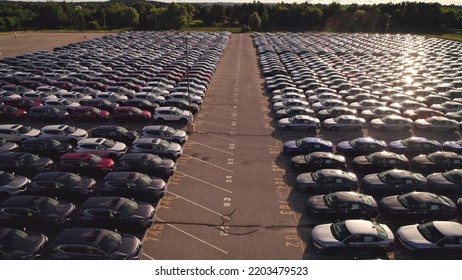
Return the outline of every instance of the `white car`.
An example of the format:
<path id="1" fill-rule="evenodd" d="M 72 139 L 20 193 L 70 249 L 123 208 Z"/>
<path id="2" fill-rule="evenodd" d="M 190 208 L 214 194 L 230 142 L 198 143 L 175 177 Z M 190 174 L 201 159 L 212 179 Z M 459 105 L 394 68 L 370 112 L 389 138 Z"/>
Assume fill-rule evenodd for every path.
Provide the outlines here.
<path id="1" fill-rule="evenodd" d="M 32 137 L 36 137 L 39 135 L 40 131 L 37 129 L 32 128 L 28 126 L 26 126 L 19 124 L 1 124 L 0 127 L 0 138 L 1 138 L 7 141 L 18 142 L 20 142 L 24 140 Z"/>
<path id="2" fill-rule="evenodd" d="M 202 97 L 189 93 L 191 94 L 189 94 L 185 92 L 173 92 L 166 98 L 168 99 L 172 99 L 174 98 L 186 100 L 186 101 L 191 100 L 191 102 L 200 105 L 203 101 Z"/>
<path id="3" fill-rule="evenodd" d="M 76 108 L 82 106 L 77 102 L 73 102 L 64 98 L 59 98 L 54 100 L 50 99 L 44 101 L 44 105 L 48 105 L 58 107 L 64 108 L 67 111 L 71 111 L 75 109 Z"/>
<path id="4" fill-rule="evenodd" d="M 182 110 L 176 107 L 159 107 L 154 111 L 153 118 L 153 119 L 159 121 L 159 122 L 168 121 L 178 121 L 181 123 L 185 124 L 189 124 L 193 122 L 193 115 L 190 111 L 184 110 Z"/>
<path id="5" fill-rule="evenodd" d="M 22 94 L 23 99 L 24 98 L 38 99 L 51 100 L 55 100 L 59 98 L 55 95 L 48 92 L 29 91 Z"/>
<path id="6" fill-rule="evenodd" d="M 84 100 L 92 99 L 93 98 L 89 95 L 84 94 L 80 92 L 67 92 L 59 94 L 59 97 L 74 102 L 78 102 Z"/>
<path id="7" fill-rule="evenodd" d="M 125 144 L 121 142 L 117 142 L 106 138 L 87 138 L 79 141 L 75 149 L 75 152 L 82 153 L 89 153 L 97 155 L 103 157 L 108 157 L 112 159 L 117 159 L 126 152 L 128 148 Z"/>
<path id="8" fill-rule="evenodd" d="M 98 99 L 104 99 L 108 100 L 112 102 L 122 102 L 128 100 L 128 97 L 124 95 L 121 95 L 117 93 L 111 92 L 103 92 L 96 94 L 95 98 Z"/>
<path id="9" fill-rule="evenodd" d="M 68 125 L 48 125 L 43 127 L 40 131 L 39 137 L 47 137 L 52 138 L 59 141 L 68 142 L 73 145 L 76 145 L 80 140 L 88 137 L 88 133 L 83 129 L 78 128 Z"/>
<path id="10" fill-rule="evenodd" d="M 288 118 L 283 118 L 278 121 L 278 125 L 279 129 L 284 130 L 307 130 L 312 131 L 320 127 L 320 123 L 319 119 L 310 116 L 302 115 L 295 115 L 295 116 Z"/>
<path id="11" fill-rule="evenodd" d="M 189 93 L 192 94 L 199 96 L 203 98 L 205 95 L 205 91 L 203 90 L 197 89 L 190 87 L 189 89 Z M 188 87 L 186 86 L 177 86 L 171 91 L 174 92 L 183 92 L 187 93 L 188 91 Z"/>
<path id="12" fill-rule="evenodd" d="M 304 94 L 293 92 L 288 92 L 282 94 L 273 96 L 272 99 L 273 104 L 277 102 L 281 102 L 285 100 L 292 99 L 297 99 L 306 101 L 306 98 Z"/>
<path id="13" fill-rule="evenodd" d="M 133 96 L 134 99 L 144 99 L 151 102 L 152 103 L 156 103 L 160 105 L 164 103 L 165 101 L 165 97 L 155 93 L 147 92 L 138 92 L 140 93 L 135 93 Z"/>

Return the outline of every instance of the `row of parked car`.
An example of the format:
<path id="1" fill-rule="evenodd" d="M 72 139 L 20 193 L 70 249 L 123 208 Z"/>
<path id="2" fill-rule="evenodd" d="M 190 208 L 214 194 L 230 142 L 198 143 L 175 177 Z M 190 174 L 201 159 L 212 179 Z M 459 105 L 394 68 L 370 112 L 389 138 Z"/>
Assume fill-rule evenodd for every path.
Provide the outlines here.
<path id="1" fill-rule="evenodd" d="M 265 86 L 278 128 L 282 130 L 360 130 L 365 129 L 398 131 L 411 130 L 454 132 L 459 131 L 462 111 L 462 61 L 455 54 L 462 46 L 458 43 L 415 36 L 355 34 L 323 34 L 257 33 L 253 36 L 265 82 Z M 442 143 L 422 137 L 412 137 L 387 143 L 370 137 L 362 137 L 336 143 L 316 137 L 303 137 L 284 142 L 283 153 L 289 156 L 288 174 L 296 173 L 294 188 L 306 195 L 306 214 L 318 224 L 311 230 L 310 239 L 314 250 L 321 253 L 348 249 L 352 253 L 393 251 L 396 239 L 406 251 L 412 253 L 441 253 L 445 257 L 460 257 L 462 253 L 462 225 L 455 220 L 462 207 L 462 178 L 460 141 L 449 141 Z"/>
<path id="2" fill-rule="evenodd" d="M 0 59 L 0 102 L 0 171 L 0 258 L 13 259 L 138 259 L 142 252 L 142 243 L 135 235 L 141 236 L 154 222 L 156 213 L 155 205 L 166 192 L 169 177 L 176 171 L 175 160 L 182 155 L 182 145 L 189 139 L 185 131 L 164 125 L 149 125 L 137 130 L 134 122 L 163 121 L 180 122 L 178 126 L 193 122 L 193 114 L 198 112 L 230 34 L 225 32 L 201 33 L 144 32 L 126 32 L 56 48 L 53 52 L 41 51 L 12 58 Z M 75 127 L 75 121 L 92 123 L 109 122 L 86 129 Z M 46 126 L 36 129 L 22 123 L 26 121 L 44 121 Z M 127 128 L 111 122 L 128 122 Z"/>

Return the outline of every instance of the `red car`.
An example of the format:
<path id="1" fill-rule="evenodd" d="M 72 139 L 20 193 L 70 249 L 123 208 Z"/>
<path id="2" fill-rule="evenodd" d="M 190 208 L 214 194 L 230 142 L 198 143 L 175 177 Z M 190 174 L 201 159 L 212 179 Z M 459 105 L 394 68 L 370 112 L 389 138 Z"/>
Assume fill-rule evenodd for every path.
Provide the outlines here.
<path id="1" fill-rule="evenodd" d="M 72 111 L 70 114 L 70 118 L 74 120 L 75 121 L 88 121 L 101 122 L 109 120 L 110 114 L 108 111 L 97 109 L 99 108 L 88 106 L 80 106 Z"/>
<path id="2" fill-rule="evenodd" d="M 89 176 L 96 176 L 102 177 L 108 172 L 112 171 L 114 167 L 115 162 L 110 158 L 102 157 L 89 153 L 69 153 L 62 156 L 56 161 L 57 169 L 61 171 L 65 171 L 75 173 L 83 174 Z"/>
<path id="3" fill-rule="evenodd" d="M 142 110 L 138 108 L 131 106 L 122 106 L 115 109 L 113 114 L 112 115 L 113 120 L 118 122 L 131 121 L 148 122 L 152 117 L 151 113 L 148 111 Z"/>
<path id="4" fill-rule="evenodd" d="M 28 110 L 31 108 L 36 107 L 43 106 L 43 104 L 41 102 L 33 100 L 34 99 L 24 98 L 11 98 L 13 99 L 8 99 L 3 103 L 6 105 L 13 106 L 19 109 Z"/>
<path id="5" fill-rule="evenodd" d="M 26 119 L 27 111 L 23 110 L 24 109 L 19 109 L 15 107 L 7 105 L 0 105 L 0 120 L 8 120 L 17 121 Z"/>

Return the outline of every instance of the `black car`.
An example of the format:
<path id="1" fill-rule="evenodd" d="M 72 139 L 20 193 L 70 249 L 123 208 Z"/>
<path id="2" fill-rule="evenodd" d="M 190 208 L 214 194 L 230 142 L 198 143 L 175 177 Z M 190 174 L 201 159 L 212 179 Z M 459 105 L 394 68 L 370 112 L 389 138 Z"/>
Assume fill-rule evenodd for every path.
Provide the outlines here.
<path id="1" fill-rule="evenodd" d="M 371 196 L 360 193 L 349 191 L 339 191 L 324 195 L 316 195 L 309 198 L 306 202 L 306 209 L 309 214 L 315 217 L 341 219 L 360 218 L 369 219 L 378 216 L 378 205 L 375 199 Z"/>
<path id="2" fill-rule="evenodd" d="M 428 187 L 432 192 L 440 194 L 448 194 L 446 195 L 455 194 L 462 194 L 462 169 L 455 169 L 445 172 L 439 172 L 433 173 L 427 176 Z"/>
<path id="3" fill-rule="evenodd" d="M 328 152 L 314 152 L 307 155 L 299 155 L 292 157 L 291 162 L 291 166 L 296 170 L 301 172 L 305 172 L 316 171 L 322 169 L 337 169 L 346 170 L 346 162 L 345 157 Z"/>
<path id="4" fill-rule="evenodd" d="M 75 215 L 76 209 L 75 205 L 71 203 L 58 200 L 44 196 L 39 196 L 26 195 L 22 196 L 12 196 L 0 204 L 0 225 L 4 226 L 4 224 L 15 227 L 44 226 L 55 226 L 64 227 L 68 225 Z"/>
<path id="5" fill-rule="evenodd" d="M 137 172 L 109 172 L 103 179 L 101 185 L 101 191 L 104 196 L 121 196 L 135 199 L 140 201 L 149 202 L 155 201 L 163 197 L 166 191 L 166 185 L 165 181 L 159 178 L 153 177 Z"/>
<path id="6" fill-rule="evenodd" d="M 8 172 L 14 172 L 14 173 L 26 176 L 34 175 L 40 172 L 48 171 L 53 170 L 55 166 L 53 161 L 49 158 L 45 157 L 40 157 L 36 155 L 28 153 L 22 152 L 5 152 L 0 154 L 0 170 Z"/>
<path id="7" fill-rule="evenodd" d="M 111 230 L 96 228 L 74 228 L 67 229 L 60 234 L 51 245 L 46 258 L 66 260 L 105 260 L 116 259 L 120 260 L 125 259 L 138 259 L 142 252 L 142 245 L 140 240 L 136 237 L 130 234 L 120 233 Z"/>
<path id="8" fill-rule="evenodd" d="M 118 104 L 114 102 L 110 102 L 110 101 L 105 99 L 95 98 L 96 99 L 91 99 L 79 101 L 79 104 L 82 106 L 89 106 L 98 108 L 98 109 L 107 111 L 112 114 L 113 113 L 115 109 L 119 107 L 119 104 Z"/>
<path id="9" fill-rule="evenodd" d="M 409 169 L 410 165 L 410 162 L 407 157 L 401 154 L 397 154 L 392 152 L 383 151 L 381 152 L 377 152 L 364 156 L 359 156 L 354 158 L 352 162 L 352 166 L 355 172 L 363 174 L 377 173 L 388 170 L 395 169 Z"/>
<path id="10" fill-rule="evenodd" d="M 57 158 L 63 155 L 72 151 L 74 146 L 66 142 L 62 142 L 46 137 L 41 137 L 39 138 L 29 138 L 21 142 L 21 146 L 20 149 L 21 151 L 48 157 L 53 158 Z"/>
<path id="11" fill-rule="evenodd" d="M 456 153 L 452 152 L 443 151 L 439 151 L 426 155 L 419 155 L 413 158 L 411 162 L 413 170 L 420 173 L 424 174 L 428 174 L 436 172 L 442 172 L 458 168 L 462 168 L 462 156 Z"/>
<path id="12" fill-rule="evenodd" d="M 411 192 L 404 194 L 384 197 L 380 202 L 381 214 L 385 215 L 386 217 L 400 220 L 403 219 L 407 221 L 411 220 L 415 221 L 430 220 L 446 220 L 455 218 L 457 215 L 457 208 L 455 203 L 447 197 L 427 192 Z"/>
<path id="13" fill-rule="evenodd" d="M 168 99 L 167 101 L 166 99 L 163 105 L 163 106 L 170 107 L 174 107 L 178 108 L 182 110 L 186 110 L 191 111 L 191 113 L 195 114 L 200 110 L 200 106 L 198 104 L 191 102 L 191 103 L 186 100 L 180 99 Z"/>
<path id="14" fill-rule="evenodd" d="M 0 198 L 4 197 L 8 197 L 14 195 L 20 194 L 25 192 L 29 186 L 30 182 L 31 181 L 27 178 L 23 176 L 19 176 L 13 173 L 8 173 L 1 170 L 0 171 Z"/>
<path id="15" fill-rule="evenodd" d="M 121 102 L 120 106 L 127 106 L 136 107 L 142 110 L 149 111 L 152 115 L 154 112 L 159 106 L 159 104 L 150 102 L 149 100 L 137 98 L 133 98 L 135 99 L 131 99 Z"/>
<path id="16" fill-rule="evenodd" d="M 355 174 L 338 169 L 322 169 L 315 172 L 311 172 L 303 173 L 299 174 L 296 178 L 296 188 L 300 191 L 304 192 L 319 193 L 328 193 L 338 191 L 349 191 L 357 189 L 358 185 L 358 181 Z"/>
<path id="17" fill-rule="evenodd" d="M 96 138 L 107 138 L 119 142 L 125 143 L 126 145 L 130 145 L 135 140 L 139 138 L 138 132 L 134 130 L 128 130 L 122 126 L 112 125 L 102 125 L 94 128 L 91 133 L 91 137 Z"/>
<path id="18" fill-rule="evenodd" d="M 148 153 L 128 153 L 121 156 L 117 162 L 116 162 L 114 170 L 117 171 L 130 171 L 139 172 L 153 176 L 159 177 L 163 179 L 167 179 L 172 176 L 175 170 L 175 163 L 173 160 L 166 158 L 162 158 L 156 155 Z"/>
<path id="19" fill-rule="evenodd" d="M 333 152 L 333 144 L 332 142 L 315 137 L 306 137 L 296 140 L 286 141 L 283 146 L 283 153 L 290 155 L 301 155 L 319 151 L 326 152 Z"/>
<path id="20" fill-rule="evenodd" d="M 80 200 L 92 195 L 94 193 L 96 186 L 96 181 L 89 177 L 82 177 L 74 173 L 57 171 L 50 172 L 43 172 L 35 176 L 31 180 L 31 184 L 27 192 L 36 195 L 43 195 L 60 198 L 60 199 L 75 200 Z"/>
<path id="21" fill-rule="evenodd" d="M 386 142 L 369 137 L 360 137 L 352 140 L 339 142 L 336 146 L 337 153 L 344 154 L 342 155 L 353 157 L 361 155 L 367 155 L 375 152 L 387 150 L 387 146 Z"/>
<path id="22" fill-rule="evenodd" d="M 43 252 L 47 249 L 48 243 L 48 237 L 42 234 L 28 231 L 25 231 L 13 228 L 0 228 L 0 259 L 15 260 L 24 260 L 37 259 L 41 257 Z"/>
<path id="23" fill-rule="evenodd" d="M 388 146 L 388 150 L 400 154 L 404 154 L 410 158 L 417 155 L 422 154 L 428 154 L 442 149 L 442 144 L 435 140 L 430 140 L 426 138 L 422 137 L 410 137 L 402 140 L 398 140 L 390 142 Z"/>
<path id="24" fill-rule="evenodd" d="M 59 123 L 65 121 L 69 118 L 69 114 L 65 109 L 49 105 L 45 105 L 47 106 L 34 107 L 29 110 L 28 115 L 29 120 L 34 121 L 43 121 Z"/>
<path id="25" fill-rule="evenodd" d="M 409 192 L 414 191 L 423 191 L 427 190 L 427 181 L 425 177 L 418 173 L 414 173 L 406 170 L 394 169 L 378 173 L 369 174 L 364 177 L 362 181 L 362 186 L 363 190 L 369 193 L 376 194 L 400 194 Z"/>
<path id="26" fill-rule="evenodd" d="M 91 197 L 84 202 L 80 209 L 79 219 L 80 223 L 86 226 L 96 226 L 111 229 L 124 229 L 130 231 L 143 231 L 150 227 L 153 223 L 156 211 L 154 207 L 147 203 L 143 202 L 137 202 L 127 198 L 121 197 Z"/>

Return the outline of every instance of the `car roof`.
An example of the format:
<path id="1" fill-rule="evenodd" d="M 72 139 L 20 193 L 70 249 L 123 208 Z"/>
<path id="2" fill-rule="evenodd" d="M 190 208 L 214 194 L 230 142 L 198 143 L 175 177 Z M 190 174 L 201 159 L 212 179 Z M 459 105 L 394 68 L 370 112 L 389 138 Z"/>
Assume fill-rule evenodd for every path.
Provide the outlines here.
<path id="1" fill-rule="evenodd" d="M 440 196 L 436 194 L 427 192 L 413 192 L 409 194 L 414 200 L 420 203 L 437 203 L 441 204 L 441 199 L 439 199 Z"/>
<path id="2" fill-rule="evenodd" d="M 160 142 L 162 140 L 158 138 L 149 137 L 147 138 L 139 138 L 134 141 L 133 144 L 150 144 L 154 143 L 156 144 Z"/>
<path id="3" fill-rule="evenodd" d="M 24 125 L 18 124 L 0 124 L 0 129 L 16 129 L 23 126 Z"/>
<path id="4" fill-rule="evenodd" d="M 85 138 L 81 140 L 78 142 L 79 146 L 81 144 L 96 144 L 94 143 L 100 144 L 104 142 L 104 141 L 108 139 L 105 138 Z"/>
<path id="5" fill-rule="evenodd" d="M 164 131 L 168 129 L 169 127 L 165 125 L 150 125 L 152 126 L 147 126 L 143 127 L 142 131 L 146 131 L 155 130 Z"/>
<path id="6" fill-rule="evenodd" d="M 93 155 L 90 153 L 67 153 L 69 154 L 64 154 L 64 155 L 60 157 L 60 160 L 76 159 L 81 160 L 86 160 Z"/>
<path id="7" fill-rule="evenodd" d="M 33 177 L 31 180 L 36 181 L 47 180 L 51 180 L 55 181 L 57 177 L 61 176 L 65 174 L 70 174 L 72 173 L 68 172 L 52 171 L 50 172 L 42 172 Z"/>
<path id="8" fill-rule="evenodd" d="M 302 140 L 304 142 L 314 143 L 318 143 L 323 144 L 332 145 L 332 143 L 330 141 L 326 140 L 316 137 L 305 137 L 299 140 Z"/>
<path id="9" fill-rule="evenodd" d="M 128 172 L 111 172 L 107 173 L 103 180 L 128 180 L 133 181 L 137 179 L 139 175 L 139 173 L 137 172 L 132 172 L 126 171 Z"/>
<path id="10" fill-rule="evenodd" d="M 126 153 L 119 158 L 119 162 L 121 160 L 148 160 L 158 156 L 148 153 Z"/>
<path id="11" fill-rule="evenodd" d="M 443 234 L 447 236 L 462 236 L 462 224 L 456 222 L 446 221 L 432 221 L 433 225 Z"/>
<path id="12" fill-rule="evenodd" d="M 103 229 L 85 228 L 73 228 L 65 230 L 56 238 L 55 243 L 56 245 L 67 244 L 88 244 L 86 245 L 94 244 L 98 244 L 104 234 L 107 230 Z"/>
<path id="13" fill-rule="evenodd" d="M 9 207 L 13 206 L 18 207 L 23 207 L 32 208 L 35 204 L 36 206 L 37 202 L 42 200 L 47 197 L 43 196 L 23 195 L 19 196 L 12 196 L 0 204 L 4 207 Z"/>
<path id="14" fill-rule="evenodd" d="M 364 194 L 350 191 L 340 191 L 335 193 L 336 198 L 341 202 L 353 202 L 362 203 Z"/>
<path id="15" fill-rule="evenodd" d="M 322 169 L 318 171 L 321 172 L 324 176 L 329 177 L 333 176 L 338 177 L 347 177 L 349 178 L 350 173 L 347 172 L 339 169 Z"/>
<path id="16" fill-rule="evenodd" d="M 70 125 L 63 124 L 59 124 L 57 125 L 47 125 L 43 127 L 42 126 L 42 130 L 48 130 L 46 129 L 55 130 L 63 130 Z"/>
<path id="17" fill-rule="evenodd" d="M 373 222 L 366 220 L 347 220 L 346 219 L 345 224 L 348 230 L 352 235 L 357 234 L 365 234 L 378 236 L 377 229 L 376 231 L 375 225 Z"/>
<path id="18" fill-rule="evenodd" d="M 118 197 L 90 197 L 82 204 L 81 209 L 88 208 L 103 208 L 118 209 L 120 205 L 126 198 Z"/>

